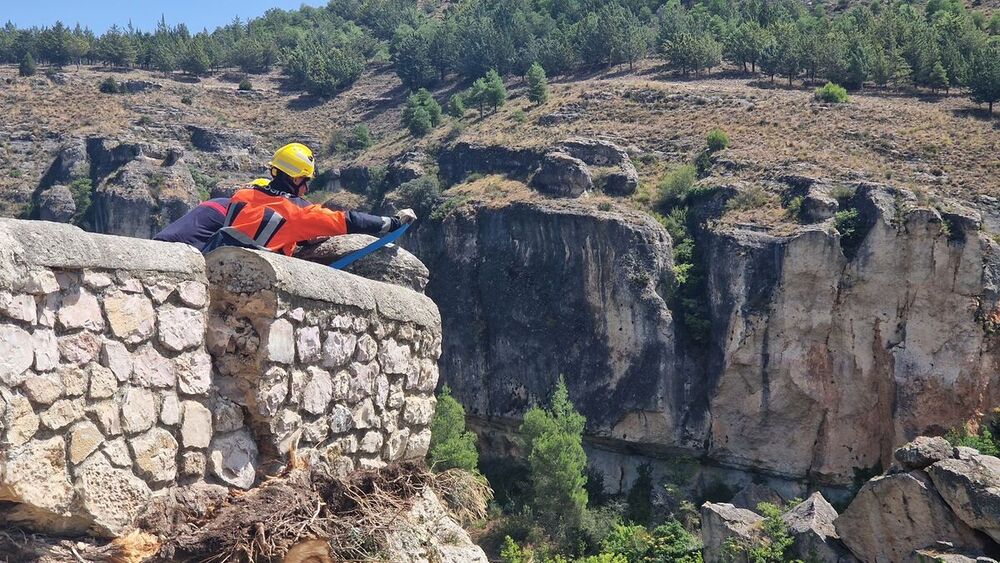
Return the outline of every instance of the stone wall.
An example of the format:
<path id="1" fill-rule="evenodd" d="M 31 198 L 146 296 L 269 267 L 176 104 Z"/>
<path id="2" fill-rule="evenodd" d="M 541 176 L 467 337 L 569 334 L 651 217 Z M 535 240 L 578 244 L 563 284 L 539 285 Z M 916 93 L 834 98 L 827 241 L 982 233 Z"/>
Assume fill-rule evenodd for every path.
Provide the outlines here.
<path id="1" fill-rule="evenodd" d="M 229 248 L 211 255 L 207 266 L 201 254 L 184 245 L 85 233 L 74 226 L 0 219 L 0 525 L 16 523 L 51 532 L 114 535 L 129 527 L 153 495 L 169 493 L 174 487 L 208 482 L 248 488 L 281 462 L 291 447 L 341 470 L 377 466 L 394 459 L 423 456 L 428 446 L 440 342 L 440 320 L 434 303 L 418 293 L 294 259 Z"/>

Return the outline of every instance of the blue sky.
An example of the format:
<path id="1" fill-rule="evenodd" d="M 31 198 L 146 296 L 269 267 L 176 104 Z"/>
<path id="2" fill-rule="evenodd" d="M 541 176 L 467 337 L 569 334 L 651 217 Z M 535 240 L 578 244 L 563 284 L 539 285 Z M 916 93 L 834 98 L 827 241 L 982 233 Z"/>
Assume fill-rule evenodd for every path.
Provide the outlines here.
<path id="1" fill-rule="evenodd" d="M 135 0 L 0 0 L 0 25 L 11 20 L 19 27 L 50 26 L 58 20 L 71 27 L 77 23 L 101 33 L 113 24 L 126 25 L 130 20 L 136 28 L 147 30 L 153 30 L 162 13 L 169 24 L 185 23 L 191 31 L 199 31 L 203 28 L 213 29 L 229 22 L 237 15 L 244 20 L 262 15 L 269 8 L 298 9 L 302 4 L 321 6 L 327 4 L 326 0 L 175 0 L 167 2 L 151 2 Z"/>

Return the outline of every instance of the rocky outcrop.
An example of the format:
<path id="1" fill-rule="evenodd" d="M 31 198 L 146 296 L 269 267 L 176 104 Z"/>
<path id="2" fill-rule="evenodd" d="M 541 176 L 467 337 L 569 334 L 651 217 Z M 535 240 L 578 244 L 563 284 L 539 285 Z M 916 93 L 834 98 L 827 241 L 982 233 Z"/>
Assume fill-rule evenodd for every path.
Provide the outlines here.
<path id="1" fill-rule="evenodd" d="M 819 492 L 815 492 L 807 499 L 782 515 L 782 519 L 794 541 L 791 549 L 796 558 L 805 561 L 821 561 L 827 563 L 856 563 L 857 559 L 840 542 L 834 523 L 838 515 L 835 509 Z"/>
<path id="2" fill-rule="evenodd" d="M 196 149 L 211 153 L 248 151 L 253 149 L 257 143 L 253 134 L 244 131 L 228 129 L 214 128 L 196 125 L 187 125 L 187 129 L 190 134 L 190 141 Z"/>
<path id="3" fill-rule="evenodd" d="M 427 285 L 429 273 L 425 265 L 410 253 L 397 245 L 388 245 L 348 266 L 345 271 L 370 279 L 390 283 L 409 288 L 422 293 Z M 377 240 L 373 236 L 356 234 L 331 237 L 318 244 L 301 246 L 296 253 L 297 258 L 328 265 L 349 254 L 363 248 Z"/>
<path id="4" fill-rule="evenodd" d="M 593 181 L 590 171 L 584 162 L 565 153 L 559 152 L 551 152 L 546 154 L 539 169 L 532 178 L 531 185 L 540 191 L 553 196 L 574 198 L 593 188 Z"/>
<path id="5" fill-rule="evenodd" d="M 927 470 L 938 492 L 962 522 L 989 535 L 995 542 L 1000 543 L 1000 459 L 991 456 L 973 455 L 965 459 L 945 459 L 931 465 Z"/>
<path id="6" fill-rule="evenodd" d="M 729 504 L 719 504 L 707 502 L 701 507 L 701 531 L 703 546 L 703 557 L 706 562 L 732 561 L 736 563 L 746 563 L 747 559 L 745 554 L 737 554 L 733 557 L 725 556 L 727 543 L 734 542 L 748 544 L 752 543 L 758 529 L 764 518 L 749 510 L 737 508 Z"/>
<path id="7" fill-rule="evenodd" d="M 461 141 L 441 151 L 438 156 L 439 176 L 443 184 L 450 185 L 462 182 L 471 174 L 501 174 L 517 179 L 527 181 L 532 173 L 538 168 L 545 151 L 527 148 L 514 148 L 498 145 L 486 145 Z"/>
<path id="8" fill-rule="evenodd" d="M 147 157 L 138 157 L 125 165 L 95 188 L 93 205 L 93 227 L 99 232 L 142 238 L 150 238 L 171 222 L 179 218 L 200 201 L 194 181 L 189 170 L 183 160 L 161 161 Z"/>
<path id="9" fill-rule="evenodd" d="M 920 436 L 913 441 L 897 449 L 894 453 L 894 457 L 906 470 L 923 469 L 939 461 L 950 459 L 953 455 L 954 449 L 948 441 L 941 437 L 934 437 Z"/>
<path id="10" fill-rule="evenodd" d="M 559 149 L 580 160 L 590 166 L 602 168 L 610 168 L 601 177 L 600 188 L 607 193 L 613 195 L 626 196 L 634 193 L 639 183 L 639 176 L 627 152 L 616 144 L 603 140 L 574 137 L 560 142 Z"/>
<path id="11" fill-rule="evenodd" d="M 56 185 L 40 193 L 38 197 L 38 211 L 39 219 L 46 221 L 62 222 L 63 223 L 69 222 L 76 212 L 76 205 L 72 193 L 68 187 L 64 185 Z"/>
<path id="12" fill-rule="evenodd" d="M 457 524 L 433 490 L 427 488 L 420 496 L 408 511 L 398 519 L 386 538 L 387 548 L 386 559 L 390 561 L 409 561 L 415 563 L 487 563 L 488 559 L 480 547 L 473 542 L 468 533 Z"/>

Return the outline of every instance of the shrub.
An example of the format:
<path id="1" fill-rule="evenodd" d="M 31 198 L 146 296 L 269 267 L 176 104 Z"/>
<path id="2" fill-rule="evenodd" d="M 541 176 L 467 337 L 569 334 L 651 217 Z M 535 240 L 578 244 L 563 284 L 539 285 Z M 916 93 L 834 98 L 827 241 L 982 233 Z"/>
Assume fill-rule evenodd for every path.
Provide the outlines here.
<path id="1" fill-rule="evenodd" d="M 447 114 L 453 117 L 460 119 L 464 116 L 466 110 L 464 97 L 461 93 L 457 93 L 452 95 L 447 105 Z"/>
<path id="2" fill-rule="evenodd" d="M 800 219 L 802 215 L 802 208 L 804 200 L 803 196 L 795 196 L 788 201 L 786 208 L 786 210 L 788 217 L 796 221 Z"/>
<path id="3" fill-rule="evenodd" d="M 428 216 L 437 206 L 441 198 L 439 182 L 435 176 L 425 176 L 402 183 L 394 192 L 394 197 L 398 207 L 408 207 L 413 209 L 421 216 Z"/>
<path id="4" fill-rule="evenodd" d="M 996 456 L 1000 455 L 1000 449 L 997 442 L 988 428 L 984 426 L 978 435 L 970 433 L 966 428 L 954 429 L 948 432 L 945 437 L 953 446 L 962 446 L 974 448 L 984 455 Z"/>
<path id="5" fill-rule="evenodd" d="M 513 116 L 513 120 L 517 123 L 522 124 L 526 122 L 527 118 L 526 113 L 522 110 L 519 109 L 514 112 Z"/>
<path id="6" fill-rule="evenodd" d="M 371 136 L 369 127 L 366 124 L 362 123 L 355 126 L 353 130 L 353 135 L 350 144 L 351 148 L 357 150 L 363 150 L 369 148 L 373 143 Z"/>
<path id="7" fill-rule="evenodd" d="M 726 202 L 726 210 L 731 211 L 744 211 L 766 207 L 774 201 L 774 196 L 759 186 L 755 186 L 740 191 Z"/>
<path id="8" fill-rule="evenodd" d="M 724 149 L 729 146 L 730 141 L 726 132 L 717 128 L 710 131 L 707 137 L 707 145 L 710 152 L 716 152 Z"/>
<path id="9" fill-rule="evenodd" d="M 528 99 L 535 104 L 541 104 L 546 102 L 548 98 L 548 86 L 545 71 L 541 65 L 536 62 L 529 68 L 525 78 L 528 84 Z"/>
<path id="10" fill-rule="evenodd" d="M 755 563 L 781 563 L 788 560 L 787 552 L 793 543 L 793 539 L 786 524 L 782 518 L 782 511 L 780 507 L 770 503 L 757 504 L 757 509 L 764 517 L 761 529 L 755 533 L 749 541 L 738 539 L 734 537 L 727 540 L 723 545 L 723 555 L 726 560 L 737 560 L 742 559 L 751 561 Z"/>
<path id="11" fill-rule="evenodd" d="M 844 103 L 848 102 L 848 97 L 846 89 L 839 85 L 829 82 L 827 82 L 824 86 L 820 87 L 815 90 L 815 97 L 817 100 L 829 103 Z"/>
<path id="12" fill-rule="evenodd" d="M 427 135 L 433 128 L 433 126 L 430 114 L 423 108 L 416 108 L 407 118 L 406 125 L 411 134 L 415 137 L 421 137 Z"/>
<path id="13" fill-rule="evenodd" d="M 693 186 L 696 180 L 696 168 L 692 165 L 688 164 L 677 167 L 668 173 L 657 185 L 657 193 L 656 204 L 661 207 L 665 207 L 683 202 Z"/>
<path id="14" fill-rule="evenodd" d="M 192 105 L 193 103 L 193 97 L 190 95 L 185 95 L 180 98 L 181 103 L 187 105 Z"/>
<path id="15" fill-rule="evenodd" d="M 99 91 L 102 93 L 111 94 L 120 93 L 122 89 L 117 82 L 113 77 L 108 77 L 102 81 L 99 87 Z"/>
<path id="16" fill-rule="evenodd" d="M 441 107 L 426 89 L 421 89 L 408 97 L 407 102 L 402 114 L 402 122 L 415 137 L 424 136 L 440 123 L 441 113 Z"/>
<path id="17" fill-rule="evenodd" d="M 466 430 L 465 419 L 465 411 L 461 404 L 453 398 L 449 386 L 444 386 L 438 397 L 437 407 L 431 425 L 432 434 L 428 455 L 428 464 L 436 471 L 458 468 L 474 473 L 478 466 L 478 453 L 475 445 L 476 435 Z"/>
<path id="18" fill-rule="evenodd" d="M 626 515 L 628 520 L 635 523 L 645 525 L 650 522 L 652 515 L 652 509 L 651 496 L 653 491 L 652 472 L 652 468 L 647 462 L 638 467 L 638 475 L 627 496 L 628 511 Z"/>
<path id="19" fill-rule="evenodd" d="M 91 199 L 92 181 L 88 178 L 82 178 L 73 181 L 69 186 L 70 191 L 72 194 L 76 209 L 72 218 L 71 222 L 76 225 L 80 225 L 88 212 L 91 205 Z"/>
<path id="20" fill-rule="evenodd" d="M 702 563 L 701 542 L 674 519 L 650 531 L 643 526 L 633 525 L 618 525 L 610 533 L 603 546 L 603 553 L 623 556 L 628 562 L 653 561 L 668 561 L 676 563 Z"/>
<path id="21" fill-rule="evenodd" d="M 36 63 L 30 52 L 27 52 L 23 57 L 19 65 L 19 75 L 23 77 L 29 77 L 34 75 L 38 69 Z"/>
<path id="22" fill-rule="evenodd" d="M 251 81 L 247 78 L 243 78 L 239 83 L 238 90 L 243 91 L 249 91 L 253 90 L 253 86 Z"/>

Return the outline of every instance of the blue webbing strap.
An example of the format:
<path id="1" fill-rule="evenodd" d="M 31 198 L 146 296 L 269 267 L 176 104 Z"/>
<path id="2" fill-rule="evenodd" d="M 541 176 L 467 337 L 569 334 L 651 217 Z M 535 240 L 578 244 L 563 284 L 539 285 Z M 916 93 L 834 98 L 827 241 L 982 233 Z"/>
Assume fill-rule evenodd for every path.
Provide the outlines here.
<path id="1" fill-rule="evenodd" d="M 330 267 L 336 269 L 343 269 L 358 260 L 395 241 L 401 237 L 409 228 L 410 224 L 406 224 L 364 247 L 345 256 L 330 264 Z"/>

